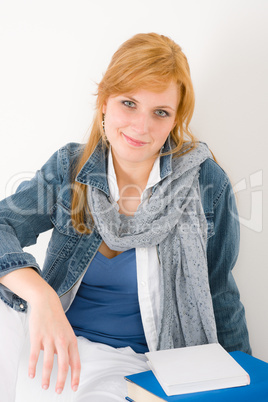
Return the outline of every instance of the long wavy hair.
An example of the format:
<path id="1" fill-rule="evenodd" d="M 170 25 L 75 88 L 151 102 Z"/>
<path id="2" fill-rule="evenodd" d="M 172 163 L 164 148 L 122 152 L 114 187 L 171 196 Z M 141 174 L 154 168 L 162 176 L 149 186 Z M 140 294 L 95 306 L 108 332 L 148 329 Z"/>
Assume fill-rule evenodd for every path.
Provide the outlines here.
<path id="1" fill-rule="evenodd" d="M 175 82 L 177 86 L 180 100 L 176 115 L 176 124 L 170 134 L 176 146 L 171 152 L 177 155 L 186 141 L 190 143 L 189 149 L 195 145 L 195 139 L 189 128 L 194 109 L 195 99 L 188 61 L 180 46 L 168 37 L 154 33 L 142 33 L 134 36 L 122 44 L 114 54 L 104 76 L 98 86 L 97 94 L 96 109 L 89 138 L 79 162 L 76 167 L 76 174 L 80 171 L 94 150 L 101 138 L 105 147 L 107 146 L 102 126 L 103 114 L 103 106 L 109 97 L 125 93 L 130 93 L 141 88 L 155 92 L 163 92 L 171 82 Z M 74 228 L 80 233 L 90 233 L 90 229 L 87 223 L 90 213 L 87 200 L 87 186 L 81 183 L 75 182 L 75 190 L 72 195 L 71 217 Z"/>

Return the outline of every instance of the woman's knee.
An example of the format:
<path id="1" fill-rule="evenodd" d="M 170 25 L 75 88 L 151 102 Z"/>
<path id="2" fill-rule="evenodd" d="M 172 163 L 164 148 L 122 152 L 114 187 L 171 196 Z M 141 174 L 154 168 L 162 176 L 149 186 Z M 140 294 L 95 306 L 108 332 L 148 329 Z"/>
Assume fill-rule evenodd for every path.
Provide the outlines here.
<path id="1" fill-rule="evenodd" d="M 22 313 L 17 312 L 0 300 L 0 318 L 1 322 L 0 341 L 0 388 L 1 402 L 13 402 L 15 399 L 15 393 L 20 357 L 25 340 L 25 328 L 24 324 L 26 321 L 26 317 L 21 315 Z"/>

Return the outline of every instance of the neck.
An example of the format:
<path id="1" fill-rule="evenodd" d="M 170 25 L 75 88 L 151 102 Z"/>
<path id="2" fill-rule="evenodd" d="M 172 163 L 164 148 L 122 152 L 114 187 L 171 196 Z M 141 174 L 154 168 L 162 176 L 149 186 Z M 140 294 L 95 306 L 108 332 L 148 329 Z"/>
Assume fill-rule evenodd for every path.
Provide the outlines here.
<path id="1" fill-rule="evenodd" d="M 147 160 L 143 162 L 136 163 L 132 163 L 128 161 L 119 161 L 112 152 L 113 158 L 113 162 L 118 185 L 119 191 L 125 186 L 132 186 L 138 188 L 142 191 L 144 190 L 147 184 L 149 176 L 155 161 L 155 159 Z"/>

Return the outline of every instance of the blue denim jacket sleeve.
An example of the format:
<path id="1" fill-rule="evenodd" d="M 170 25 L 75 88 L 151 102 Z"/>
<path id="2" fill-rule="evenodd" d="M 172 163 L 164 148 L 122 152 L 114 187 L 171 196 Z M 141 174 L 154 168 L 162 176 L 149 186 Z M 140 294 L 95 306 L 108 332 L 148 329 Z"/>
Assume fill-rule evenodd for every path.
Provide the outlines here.
<path id="1" fill-rule="evenodd" d="M 62 185 L 64 178 L 69 171 L 70 165 L 70 154 L 73 146 L 73 154 L 80 152 L 80 148 L 69 143 L 67 147 L 63 147 L 52 155 L 50 158 L 31 180 L 23 182 L 17 189 L 16 193 L 0 202 L 0 276 L 24 267 L 31 267 L 41 274 L 41 271 L 34 257 L 30 253 L 24 252 L 22 248 L 35 244 L 39 234 L 52 228 L 53 225 L 50 218 L 52 206 L 56 203 L 58 193 Z M 3 300 L 12 306 L 19 303 L 14 303 L 15 299 L 22 300 L 2 285 L 0 285 Z M 26 303 L 20 303 L 20 311 L 25 311 L 28 307 Z"/>
<path id="2" fill-rule="evenodd" d="M 235 199 L 229 179 L 223 170 L 212 160 L 208 159 L 202 164 L 199 179 L 202 203 L 208 224 L 207 258 L 210 288 L 211 292 L 219 342 L 229 352 L 239 350 L 250 354 L 251 350 L 249 340 L 244 308 L 240 300 L 240 295 L 232 273 L 232 270 L 237 260 L 239 250 L 240 236 L 240 228 L 237 209 Z"/>

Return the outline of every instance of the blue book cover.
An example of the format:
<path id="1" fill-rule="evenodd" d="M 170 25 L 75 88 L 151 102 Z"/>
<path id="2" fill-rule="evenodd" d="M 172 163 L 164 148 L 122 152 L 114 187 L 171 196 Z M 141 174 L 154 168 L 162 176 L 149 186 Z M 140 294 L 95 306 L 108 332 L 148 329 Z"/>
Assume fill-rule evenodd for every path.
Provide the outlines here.
<path id="1" fill-rule="evenodd" d="M 186 401 L 211 402 L 222 402 L 220 401 L 236 402 L 240 400 L 244 402 L 268 402 L 268 363 L 246 354 L 242 352 L 231 352 L 230 354 L 247 372 L 250 376 L 251 381 L 250 385 L 239 387 L 217 390 L 170 396 L 167 396 L 160 385 L 152 372 L 153 371 L 148 371 L 128 376 L 125 376 L 126 380 L 130 381 L 147 391 L 148 398 L 154 396 L 158 397 L 152 400 L 161 402 L 164 401 L 169 402 Z M 134 401 L 127 396 L 126 400 L 132 402 L 141 402 L 139 401 Z"/>

